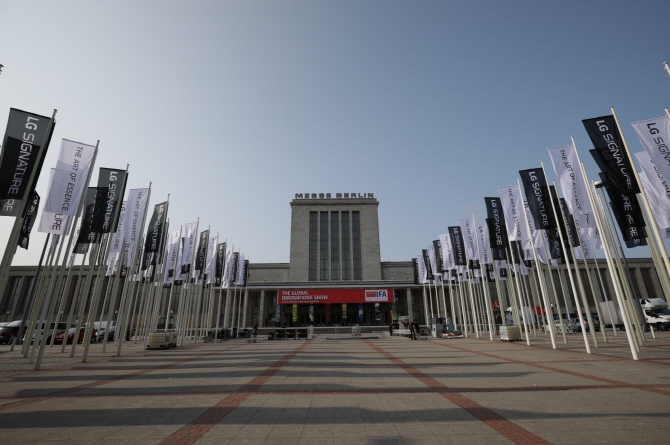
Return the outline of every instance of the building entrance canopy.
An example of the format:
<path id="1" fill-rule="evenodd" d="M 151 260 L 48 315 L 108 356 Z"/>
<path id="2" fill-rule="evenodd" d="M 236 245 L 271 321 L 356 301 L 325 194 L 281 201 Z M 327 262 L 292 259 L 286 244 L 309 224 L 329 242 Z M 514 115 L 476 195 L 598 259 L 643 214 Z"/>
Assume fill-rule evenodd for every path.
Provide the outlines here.
<path id="1" fill-rule="evenodd" d="M 371 289 L 359 288 L 357 289 L 342 288 L 338 289 L 283 289 L 278 291 L 278 304 L 320 304 L 343 303 L 388 303 L 393 302 L 393 289 L 389 288 L 379 288 Z"/>

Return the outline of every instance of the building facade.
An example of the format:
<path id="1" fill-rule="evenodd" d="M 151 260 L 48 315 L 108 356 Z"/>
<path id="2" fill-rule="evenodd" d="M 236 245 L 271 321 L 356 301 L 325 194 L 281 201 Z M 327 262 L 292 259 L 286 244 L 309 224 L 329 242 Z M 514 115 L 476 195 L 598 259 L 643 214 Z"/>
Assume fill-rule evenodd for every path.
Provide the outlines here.
<path id="1" fill-rule="evenodd" d="M 412 261 L 381 261 L 378 210 L 379 203 L 372 193 L 296 194 L 291 203 L 290 263 L 253 263 L 249 265 L 247 287 L 241 288 L 233 287 L 214 292 L 216 303 L 212 312 L 214 318 L 218 315 L 220 326 L 250 326 L 256 322 L 260 327 L 317 325 L 324 326 L 360 324 L 365 325 L 388 325 L 393 315 L 406 316 L 425 325 L 427 316 L 437 312 L 443 301 L 458 297 L 453 288 L 414 285 Z M 89 318 L 88 309 L 99 284 L 104 301 L 100 301 L 95 319 L 116 318 L 124 282 L 111 286 L 102 269 L 90 274 L 87 267 L 75 266 L 56 281 L 57 309 L 61 314 L 76 313 Z M 8 284 L 0 302 L 0 322 L 20 319 L 29 305 L 30 295 L 43 295 L 50 280 L 50 269 L 42 270 L 42 280 L 35 281 L 36 266 L 16 266 L 11 268 Z M 581 263 L 580 270 L 588 303 L 592 311 L 596 301 L 614 298 L 613 287 L 604 259 L 591 264 L 588 272 Z M 633 291 L 641 297 L 664 297 L 659 280 L 651 259 L 627 259 Z M 562 312 L 574 313 L 574 299 L 565 266 L 560 266 L 551 273 Z M 170 304 L 170 319 L 174 324 L 179 306 L 175 292 L 170 303 L 170 289 L 165 287 L 159 295 L 159 311 L 164 321 Z M 495 285 L 490 282 L 489 287 L 496 308 L 510 304 L 504 284 L 498 297 Z M 132 297 L 138 306 L 133 312 L 139 316 L 146 286 L 132 286 L 135 293 Z M 528 292 L 535 302 L 540 300 L 528 280 Z M 37 281 L 42 283 L 41 289 L 32 289 Z M 549 297 L 555 304 L 556 296 Z"/>

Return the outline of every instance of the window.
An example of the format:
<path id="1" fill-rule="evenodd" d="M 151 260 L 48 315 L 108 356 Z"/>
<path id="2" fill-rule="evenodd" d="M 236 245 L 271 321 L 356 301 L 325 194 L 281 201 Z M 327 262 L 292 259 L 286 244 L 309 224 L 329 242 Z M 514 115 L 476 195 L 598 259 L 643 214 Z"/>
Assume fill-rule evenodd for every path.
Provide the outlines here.
<path id="1" fill-rule="evenodd" d="M 309 229 L 309 273 L 308 277 L 309 281 L 315 281 L 317 280 L 318 236 L 318 216 L 317 212 L 310 212 Z"/>
<path id="2" fill-rule="evenodd" d="M 352 233 L 353 255 L 353 280 L 362 280 L 361 250 L 360 218 L 360 212 L 354 211 L 352 214 Z"/>
<path id="3" fill-rule="evenodd" d="M 322 211 L 320 214 L 320 280 L 325 281 L 329 280 L 329 260 L 328 262 L 329 254 L 328 219 L 328 212 Z"/>
<path id="4" fill-rule="evenodd" d="M 342 280 L 351 280 L 351 261 L 350 238 L 350 225 L 349 220 L 350 212 L 345 211 L 341 213 L 341 236 L 342 268 Z"/>
<path id="5" fill-rule="evenodd" d="M 331 259 L 331 280 L 340 280 L 340 257 L 339 252 L 340 246 L 339 237 L 339 212 L 331 212 Z"/>

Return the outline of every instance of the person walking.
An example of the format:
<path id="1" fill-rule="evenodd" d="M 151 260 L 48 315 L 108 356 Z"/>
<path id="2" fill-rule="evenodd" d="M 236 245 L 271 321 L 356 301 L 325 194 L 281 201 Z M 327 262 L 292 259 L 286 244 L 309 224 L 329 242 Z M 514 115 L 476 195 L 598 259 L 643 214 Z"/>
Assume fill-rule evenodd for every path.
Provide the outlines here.
<path id="1" fill-rule="evenodd" d="M 252 327 L 253 335 L 254 338 L 257 338 L 258 327 L 258 323 L 256 322 L 254 322 Z"/>
<path id="2" fill-rule="evenodd" d="M 416 340 L 416 336 L 415 325 L 413 321 L 409 323 L 410 335 L 411 340 Z"/>

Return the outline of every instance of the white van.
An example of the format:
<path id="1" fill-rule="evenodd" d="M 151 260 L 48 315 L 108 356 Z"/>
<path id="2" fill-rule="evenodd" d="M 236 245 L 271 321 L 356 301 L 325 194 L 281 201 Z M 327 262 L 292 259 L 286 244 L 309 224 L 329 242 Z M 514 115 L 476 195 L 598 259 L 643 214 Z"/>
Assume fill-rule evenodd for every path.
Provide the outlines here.
<path id="1" fill-rule="evenodd" d="M 655 329 L 664 331 L 670 328 L 670 310 L 668 309 L 668 305 L 662 298 L 644 298 L 639 300 L 642 307 L 646 323 L 654 327 Z"/>

